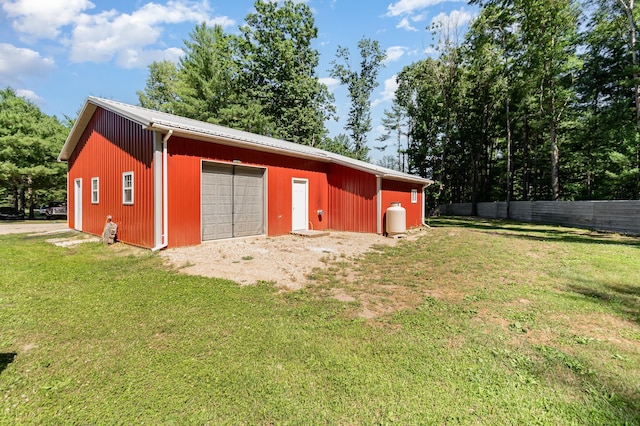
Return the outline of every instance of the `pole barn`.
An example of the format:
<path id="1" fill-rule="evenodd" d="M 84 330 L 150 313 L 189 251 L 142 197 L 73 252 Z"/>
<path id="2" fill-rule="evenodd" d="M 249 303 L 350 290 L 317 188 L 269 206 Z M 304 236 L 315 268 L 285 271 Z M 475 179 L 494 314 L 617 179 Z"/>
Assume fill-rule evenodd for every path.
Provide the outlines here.
<path id="1" fill-rule="evenodd" d="M 258 235 L 282 235 L 293 231 L 322 230 L 385 233 L 385 212 L 392 202 L 399 202 L 406 210 L 406 228 L 421 226 L 424 218 L 424 189 L 433 182 L 421 177 L 403 173 L 307 146 L 215 125 L 105 99 L 89 96 L 57 159 L 68 163 L 68 222 L 70 228 L 101 236 L 107 215 L 118 225 L 118 239 L 126 243 L 152 249 L 200 244 L 204 241 Z"/>

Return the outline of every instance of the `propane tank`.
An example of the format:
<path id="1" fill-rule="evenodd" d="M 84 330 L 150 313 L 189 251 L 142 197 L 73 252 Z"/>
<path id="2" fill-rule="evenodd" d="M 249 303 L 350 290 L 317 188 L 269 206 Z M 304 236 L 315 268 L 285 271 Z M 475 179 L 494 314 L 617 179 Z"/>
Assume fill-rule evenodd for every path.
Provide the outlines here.
<path id="1" fill-rule="evenodd" d="M 390 206 L 386 210 L 386 229 L 387 235 L 391 236 L 399 234 L 402 234 L 406 232 L 406 210 L 402 207 L 400 202 L 392 202 Z"/>

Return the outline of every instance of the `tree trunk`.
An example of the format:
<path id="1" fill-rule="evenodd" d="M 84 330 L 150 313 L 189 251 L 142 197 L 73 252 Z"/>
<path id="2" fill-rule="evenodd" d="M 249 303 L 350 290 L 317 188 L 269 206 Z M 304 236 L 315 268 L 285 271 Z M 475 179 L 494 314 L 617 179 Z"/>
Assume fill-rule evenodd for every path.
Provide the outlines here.
<path id="1" fill-rule="evenodd" d="M 507 149 L 507 183 L 506 206 L 506 216 L 508 220 L 511 216 L 512 183 L 512 150 L 510 118 L 510 107 L 509 94 L 506 97 L 506 127 Z"/>
<path id="2" fill-rule="evenodd" d="M 13 194 L 13 208 L 18 209 L 20 208 L 19 199 L 19 192 L 18 188 L 14 187 L 12 190 Z"/>
<path id="3" fill-rule="evenodd" d="M 25 197 L 25 193 L 24 189 L 19 189 L 18 192 L 19 196 L 18 207 L 19 210 L 24 211 L 26 206 Z"/>
<path id="4" fill-rule="evenodd" d="M 552 195 L 552 200 L 556 202 L 559 198 L 559 151 L 557 143 L 557 128 L 555 119 L 552 119 L 550 125 L 551 158 L 551 173 Z"/>
<path id="5" fill-rule="evenodd" d="M 634 5 L 634 0 L 629 0 L 628 4 L 623 0 L 619 0 L 624 10 L 628 20 L 629 26 L 629 46 L 631 51 L 633 70 L 633 93 L 635 105 L 636 133 L 635 143 L 636 145 L 636 167 L 640 170 L 640 84 L 638 70 L 638 53 L 636 47 L 637 39 L 637 26 L 633 15 Z M 637 197 L 640 190 L 640 173 L 636 173 L 636 185 L 635 192 Z"/>
<path id="6" fill-rule="evenodd" d="M 398 116 L 397 127 L 397 142 L 398 164 L 398 170 L 402 172 L 405 172 L 404 160 L 403 161 L 402 154 L 402 148 L 401 143 L 402 129 L 400 119 Z"/>
<path id="7" fill-rule="evenodd" d="M 28 191 L 29 214 L 29 219 L 33 219 L 35 218 L 34 209 L 34 192 L 32 186 L 32 177 L 30 176 L 29 175 L 27 179 Z"/>
<path id="8" fill-rule="evenodd" d="M 471 216 L 477 216 L 478 190 L 478 165 L 479 161 L 478 156 L 475 152 L 471 155 L 473 156 L 473 171 L 472 184 L 471 205 L 472 203 L 471 210 Z"/>
<path id="9" fill-rule="evenodd" d="M 530 201 L 531 187 L 531 156 L 529 132 L 528 123 L 528 113 L 527 111 L 524 112 L 523 127 L 523 147 L 522 186 L 522 200 L 526 201 Z"/>

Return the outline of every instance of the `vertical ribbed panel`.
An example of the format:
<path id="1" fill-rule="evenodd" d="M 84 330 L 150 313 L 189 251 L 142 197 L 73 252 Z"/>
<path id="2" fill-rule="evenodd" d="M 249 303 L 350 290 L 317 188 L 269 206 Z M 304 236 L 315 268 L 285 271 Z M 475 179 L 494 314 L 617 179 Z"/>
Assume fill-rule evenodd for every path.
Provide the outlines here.
<path id="1" fill-rule="evenodd" d="M 262 167 L 266 168 L 267 195 L 265 203 L 267 210 L 267 235 L 280 235 L 290 233 L 292 224 L 292 179 L 306 179 L 309 183 L 309 229 L 329 229 L 374 233 L 377 229 L 377 176 L 343 166 L 221 144 L 171 136 L 168 141 L 168 201 L 169 247 L 199 244 L 201 240 L 201 165 L 203 160 Z M 140 125 L 98 107 L 69 160 L 69 226 L 74 227 L 74 204 L 73 181 L 80 177 L 83 183 L 82 206 L 82 231 L 98 235 L 102 233 L 106 216 L 110 214 L 119 227 L 118 236 L 122 242 L 150 248 L 154 246 L 154 176 L 153 171 L 154 145 L 153 131 L 144 130 Z M 407 210 L 408 226 L 419 225 L 422 199 L 421 186 L 383 181 L 382 194 L 383 211 L 391 201 L 401 201 Z M 134 172 L 134 205 L 124 205 L 122 201 L 122 172 Z M 98 204 L 91 203 L 91 180 L 94 176 L 99 178 L 100 191 Z M 410 205 L 410 192 L 413 187 L 418 188 L 418 203 Z"/>
<path id="2" fill-rule="evenodd" d="M 73 183 L 76 178 L 82 178 L 82 227 L 84 232 L 101 235 L 104 227 L 106 216 L 110 214 L 118 225 L 118 239 L 126 243 L 150 248 L 154 246 L 153 227 L 153 181 L 152 164 L 154 144 L 152 132 L 145 130 L 139 125 L 98 107 L 69 160 L 69 182 Z M 122 176 L 124 172 L 134 172 L 134 205 L 124 205 L 122 201 Z M 93 204 L 91 198 L 91 179 L 95 177 L 99 178 L 99 204 Z M 74 195 L 71 189 L 68 193 L 69 199 L 69 226 L 74 227 Z"/>
<path id="3" fill-rule="evenodd" d="M 317 214 L 318 210 L 328 211 L 327 163 L 319 162 L 213 143 L 173 136 L 168 140 L 169 162 L 169 247 L 200 244 L 201 240 L 201 161 L 213 161 L 266 168 L 267 194 L 266 206 L 267 210 L 267 226 L 266 233 L 271 236 L 287 234 L 291 231 L 291 214 L 292 210 L 291 191 L 293 178 L 309 179 L 309 228 L 322 230 L 328 227 L 327 217 L 330 213 L 321 216 Z"/>
<path id="4" fill-rule="evenodd" d="M 377 228 L 376 201 L 377 184 L 375 175 L 332 164 L 329 168 L 328 182 L 329 186 L 329 207 L 328 216 L 330 220 L 329 228 L 342 231 L 363 232 L 375 233 Z"/>
<path id="5" fill-rule="evenodd" d="M 400 202 L 402 207 L 406 209 L 406 224 L 407 228 L 415 227 L 421 225 L 423 220 L 422 215 L 422 204 L 424 201 L 422 186 L 418 184 L 398 181 L 383 180 L 382 185 L 382 202 L 383 230 L 386 223 L 386 211 L 392 202 Z M 417 196 L 416 203 L 411 203 L 411 194 L 412 190 L 416 190 Z"/>
<path id="6" fill-rule="evenodd" d="M 201 159 L 197 151 L 190 155 L 188 153 L 190 149 L 197 150 L 198 142 L 192 141 L 176 136 L 171 136 L 166 144 L 169 155 L 168 162 L 168 202 L 169 238 L 169 246 L 174 247 L 201 244 L 201 239 Z"/>

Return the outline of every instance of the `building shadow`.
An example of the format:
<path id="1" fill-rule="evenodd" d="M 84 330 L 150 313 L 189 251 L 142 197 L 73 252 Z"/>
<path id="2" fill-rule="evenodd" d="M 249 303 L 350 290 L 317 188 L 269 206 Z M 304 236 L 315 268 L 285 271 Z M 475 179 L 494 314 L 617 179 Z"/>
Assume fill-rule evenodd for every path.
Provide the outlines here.
<path id="1" fill-rule="evenodd" d="M 0 373 L 1 373 L 5 370 L 8 365 L 12 363 L 17 355 L 17 353 L 15 352 L 0 352 Z"/>
<path id="2" fill-rule="evenodd" d="M 567 286 L 568 290 L 573 293 L 581 295 L 594 303 L 606 306 L 607 308 L 615 311 L 633 322 L 640 327 L 640 287 L 633 286 L 625 284 L 609 283 L 595 283 L 583 282 L 582 284 L 576 283 Z"/>
<path id="3" fill-rule="evenodd" d="M 619 237 L 619 234 L 589 230 L 580 228 L 567 228 L 556 225 L 534 224 L 527 224 L 515 221 L 502 219 L 469 218 L 453 217 L 441 217 L 431 221 L 431 226 L 438 227 L 458 227 L 476 230 L 490 234 L 503 235 L 510 238 L 518 238 L 539 241 L 552 241 L 589 244 L 596 244 L 628 246 L 640 248 L 640 238 L 629 236 Z"/>

